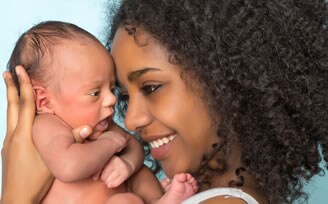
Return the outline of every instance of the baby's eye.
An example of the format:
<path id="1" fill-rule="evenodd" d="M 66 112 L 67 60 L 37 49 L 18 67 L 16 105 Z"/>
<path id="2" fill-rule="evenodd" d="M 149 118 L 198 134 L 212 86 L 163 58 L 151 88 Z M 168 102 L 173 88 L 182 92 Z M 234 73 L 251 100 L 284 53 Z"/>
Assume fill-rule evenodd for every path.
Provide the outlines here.
<path id="1" fill-rule="evenodd" d="M 100 92 L 101 91 L 95 90 L 97 91 L 93 91 L 88 94 L 91 96 L 99 96 Z"/>

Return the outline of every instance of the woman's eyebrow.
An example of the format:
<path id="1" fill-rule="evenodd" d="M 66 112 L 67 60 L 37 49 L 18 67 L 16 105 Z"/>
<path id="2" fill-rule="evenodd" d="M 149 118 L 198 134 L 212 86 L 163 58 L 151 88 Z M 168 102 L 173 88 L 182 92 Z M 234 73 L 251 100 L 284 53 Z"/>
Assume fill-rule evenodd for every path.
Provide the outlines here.
<path id="1" fill-rule="evenodd" d="M 140 69 L 129 73 L 128 76 L 128 81 L 132 83 L 133 82 L 140 78 L 143 75 L 148 72 L 153 71 L 162 71 L 158 68 L 146 67 L 141 69 Z"/>

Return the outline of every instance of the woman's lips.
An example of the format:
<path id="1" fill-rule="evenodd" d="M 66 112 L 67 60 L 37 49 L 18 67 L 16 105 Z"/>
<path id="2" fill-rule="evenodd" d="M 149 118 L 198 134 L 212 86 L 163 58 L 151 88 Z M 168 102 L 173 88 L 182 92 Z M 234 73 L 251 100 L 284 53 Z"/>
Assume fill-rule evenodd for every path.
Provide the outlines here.
<path id="1" fill-rule="evenodd" d="M 151 154 L 155 160 L 161 160 L 165 158 L 169 151 L 170 146 L 172 145 L 172 141 L 176 138 L 176 134 L 170 136 L 161 138 L 148 143 L 151 145 Z"/>
<path id="2" fill-rule="evenodd" d="M 163 145 L 157 148 L 151 148 L 151 155 L 152 155 L 154 159 L 159 160 L 163 160 L 165 158 L 169 151 L 169 147 L 171 146 L 171 143 L 170 143 Z"/>

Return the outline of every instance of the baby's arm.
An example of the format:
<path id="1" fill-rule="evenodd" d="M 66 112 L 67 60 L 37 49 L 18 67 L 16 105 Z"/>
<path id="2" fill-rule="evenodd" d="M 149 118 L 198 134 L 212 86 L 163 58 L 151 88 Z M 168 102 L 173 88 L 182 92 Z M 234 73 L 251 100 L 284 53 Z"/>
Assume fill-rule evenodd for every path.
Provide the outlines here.
<path id="1" fill-rule="evenodd" d="M 127 140 L 127 145 L 125 149 L 121 152 L 119 154 L 120 158 L 121 158 L 126 161 L 130 168 L 131 168 L 131 172 L 133 173 L 138 170 L 143 166 L 144 156 L 144 151 L 143 147 L 139 141 L 133 136 L 129 134 L 125 131 L 116 125 L 114 124 L 112 128 L 110 130 L 126 136 Z"/>
<path id="2" fill-rule="evenodd" d="M 74 139 L 71 130 L 64 122 L 54 115 L 46 114 L 36 116 L 33 126 L 33 141 L 41 156 L 53 175 L 58 179 L 64 182 L 71 182 L 90 177 L 96 172 L 102 169 L 108 160 L 117 152 L 124 148 L 126 144 L 126 138 L 118 133 L 110 132 L 105 132 L 95 141 L 82 144 L 74 143 Z"/>
<path id="3" fill-rule="evenodd" d="M 146 204 L 151 203 L 155 203 L 164 195 L 164 191 L 161 186 L 159 182 L 154 174 L 148 167 L 144 166 L 138 171 L 128 180 L 130 185 L 131 191 L 131 192 L 136 194 L 141 197 Z"/>
<path id="4" fill-rule="evenodd" d="M 112 157 L 101 173 L 101 179 L 106 183 L 109 188 L 113 188 L 118 186 L 122 183 L 141 167 L 143 163 L 144 157 L 144 153 L 143 148 L 136 138 L 128 134 L 123 130 L 116 125 L 114 123 L 110 130 L 117 132 L 121 134 L 125 134 L 128 140 L 126 148 L 116 156 Z M 97 176 L 96 174 L 95 178 L 96 180 Z"/>

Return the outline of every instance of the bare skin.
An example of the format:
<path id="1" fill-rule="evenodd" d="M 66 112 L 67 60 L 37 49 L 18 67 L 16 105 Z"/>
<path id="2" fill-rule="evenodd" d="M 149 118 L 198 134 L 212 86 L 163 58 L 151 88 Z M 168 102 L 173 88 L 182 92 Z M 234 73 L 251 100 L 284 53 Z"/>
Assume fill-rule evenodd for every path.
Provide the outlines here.
<path id="1" fill-rule="evenodd" d="M 122 94 L 128 98 L 128 106 L 125 118 L 125 124 L 128 129 L 138 132 L 142 139 L 152 145 L 151 152 L 154 158 L 161 163 L 161 165 L 167 176 L 171 178 L 178 172 L 194 172 L 198 170 L 202 159 L 202 155 L 208 154 L 212 148 L 212 144 L 220 142 L 220 137 L 217 136 L 216 129 L 212 124 L 212 120 L 209 113 L 204 104 L 204 100 L 190 85 L 193 81 L 181 77 L 181 68 L 176 64 L 169 62 L 170 53 L 163 45 L 140 27 L 137 27 L 135 36 L 131 35 L 126 31 L 123 25 L 117 31 L 112 44 L 111 53 L 116 64 L 117 76 L 120 83 Z M 236 175 L 235 170 L 241 166 L 241 147 L 237 140 L 231 145 L 229 156 L 226 161 L 226 168 L 224 173 L 219 175 L 213 175 L 210 179 L 212 188 L 229 187 L 230 181 L 239 179 Z M 245 173 L 244 175 L 245 182 L 241 189 L 251 195 L 260 203 L 266 203 L 266 199 L 257 188 L 255 177 Z M 220 203 L 223 198 L 225 203 L 236 203 L 236 199 L 231 198 L 217 197 L 207 201 Z M 136 42 L 135 37 L 142 41 L 147 46 L 142 46 Z M 158 145 L 159 141 L 168 141 L 167 143 Z M 237 200 L 244 204 L 244 201 L 237 199 Z M 214 158 L 212 163 L 217 164 Z M 129 56 L 129 60 L 126 60 L 126 56 Z"/>
<path id="2" fill-rule="evenodd" d="M 25 117 L 24 124 L 27 125 L 27 120 L 31 123 L 29 127 L 32 131 L 32 124 L 34 117 L 34 112 L 26 111 L 33 106 L 34 100 L 29 79 L 25 71 L 22 67 L 18 67 L 21 73 L 19 77 L 21 81 L 21 98 L 22 102 L 18 104 L 18 96 L 11 77 L 9 73 L 4 74 L 7 87 L 8 101 L 8 129 L 2 153 L 3 161 L 3 178 L 9 178 L 6 176 L 13 176 L 17 179 L 3 180 L 3 187 L 1 203 L 40 203 L 52 183 L 54 179 L 40 158 L 32 142 L 32 135 L 28 133 L 29 139 L 23 131 L 19 134 L 17 122 L 23 122 L 17 118 Z M 131 200 L 142 201 L 141 203 L 179 203 L 184 199 L 195 193 L 197 188 L 195 180 L 190 176 L 184 174 L 178 175 L 171 188 L 162 198 L 163 190 L 156 178 L 148 168 L 144 167 L 127 181 L 128 186 L 123 185 L 118 188 L 116 193 L 117 197 L 114 196 L 113 199 L 120 198 L 118 203 L 122 203 L 121 191 L 123 196 L 127 196 L 128 204 Z M 83 141 L 92 132 L 90 128 L 85 126 L 72 130 L 76 140 Z M 124 193 L 125 190 L 132 191 L 140 197 Z M 95 190 L 93 195 L 95 199 L 99 198 L 99 191 Z M 8 138 L 15 138 L 21 139 L 26 142 L 22 143 L 17 140 L 10 139 L 8 143 Z M 23 191 L 17 197 L 17 185 Z M 26 178 L 32 178 L 29 183 L 21 182 L 21 180 L 26 180 Z M 19 170 L 26 167 L 33 167 L 24 172 Z M 25 151 L 9 151 L 13 148 L 17 148 Z M 20 157 L 25 161 L 28 160 L 28 164 L 21 162 Z M 8 174 L 8 169 L 14 169 L 18 171 L 13 171 Z M 25 144 L 29 144 L 29 149 L 26 150 Z M 12 121 L 14 121 L 17 126 L 12 126 Z M 40 174 L 43 167 L 45 174 Z M 177 201 L 176 196 L 181 196 Z M 30 161 L 34 164 L 35 159 L 35 165 L 31 165 Z M 18 162 L 7 162 L 10 160 Z M 20 110 L 20 112 L 15 110 Z"/>
<path id="3" fill-rule="evenodd" d="M 19 66 L 15 69 L 19 73 L 20 89 L 21 96 L 19 97 L 10 74 L 6 72 L 4 74 L 7 90 L 7 98 L 8 102 L 7 115 L 7 130 L 2 151 L 2 164 L 3 168 L 2 175 L 3 180 L 2 185 L 2 198 L 1 203 L 11 204 L 12 203 L 20 203 L 24 204 L 33 203 L 39 203 L 49 188 L 54 178 L 50 173 L 40 157 L 32 142 L 32 124 L 34 117 L 35 109 L 31 83 L 23 67 Z M 33 165 L 30 165 L 31 160 L 33 161 Z M 25 189 L 32 189 L 29 192 Z M 18 161 L 20 162 L 8 162 L 11 161 Z M 16 196 L 18 192 L 20 196 Z M 23 180 L 26 182 L 21 182 Z"/>
<path id="4" fill-rule="evenodd" d="M 228 165 L 229 169 L 227 169 L 227 173 L 218 177 L 213 178 L 214 186 L 221 187 L 229 186 L 227 181 L 229 181 L 235 178 L 234 170 L 236 166 L 239 166 L 239 159 L 235 159 L 238 158 L 240 158 L 240 154 L 233 154 L 236 155 L 232 158 L 229 158 L 228 160 L 231 164 Z M 248 192 L 254 197 L 261 203 L 266 203 L 261 201 L 266 199 L 257 199 L 262 197 L 256 190 L 256 188 L 251 187 L 253 186 L 248 186 L 248 181 L 250 181 L 254 179 L 252 176 L 246 178 L 247 181 L 246 184 L 243 189 L 244 191 Z M 166 166 L 165 166 L 170 174 L 173 178 L 174 172 L 174 171 L 169 170 L 175 166 L 170 166 L 171 162 L 166 163 L 166 162 L 162 164 L 168 165 Z M 129 118 L 130 118 L 128 122 L 130 127 L 134 125 L 131 117 L 131 112 L 127 112 L 130 114 L 128 114 Z M 40 192 L 39 194 L 34 191 L 32 192 L 33 189 L 28 189 L 31 190 L 30 195 L 35 195 L 36 197 L 40 195 Z M 229 203 L 235 203 L 236 200 L 234 199 L 226 199 L 226 202 Z M 209 151 L 207 150 L 211 148 L 210 147 L 206 147 L 207 144 L 204 143 L 204 151 Z M 148 193 L 147 191 L 143 192 L 135 192 L 140 195 Z M 143 188 L 133 188 L 132 190 L 133 192 L 133 189 L 137 190 L 138 189 L 148 189 L 145 187 L 141 187 Z M 221 197 L 215 198 L 213 199 L 219 199 L 214 201 L 220 201 L 223 199 Z M 156 125 L 153 123 L 154 128 L 158 128 L 159 124 L 157 125 Z M 237 145 L 233 151 L 236 152 L 235 150 L 238 150 L 239 148 Z M 184 94 L 189 94 L 189 91 L 184 91 Z M 15 196 L 12 196 L 15 194 L 11 194 L 12 197 L 10 198 L 15 199 Z M 45 180 L 42 181 L 40 180 L 37 181 L 45 183 Z M 23 180 L 24 178 L 24 176 L 19 177 Z M 181 78 L 179 76 L 177 79 L 181 80 Z M 181 169 L 184 169 L 186 167 L 181 167 Z M 147 126 L 147 129 L 149 128 L 151 126 Z M 192 169 L 196 168 L 197 167 L 192 167 Z M 199 142 L 194 143 L 197 144 L 199 144 Z M 195 164 L 195 162 L 190 163 L 193 164 Z M 248 190 L 249 187 L 252 190 Z M 152 53 L 154 53 L 154 49 L 153 52 L 149 52 Z M 140 109 L 138 110 L 142 110 L 144 109 Z M 168 122 L 171 120 L 167 120 Z M 145 131 L 146 129 L 142 129 Z M 11 191 L 15 192 L 14 190 Z M 133 43 L 135 42 L 133 41 L 132 41 Z M 141 59 L 140 56 L 139 59 Z M 203 116 L 206 117 L 206 115 Z M 174 125 L 173 122 L 172 125 Z M 163 129 L 165 127 L 164 125 Z M 212 142 L 209 143 L 212 144 Z M 153 188 L 153 186 L 150 187 Z M 151 109 L 154 110 L 156 109 Z M 143 114 L 139 115 L 140 116 Z M 158 123 L 160 122 L 155 122 Z M 217 137 L 212 137 L 215 138 Z"/>

